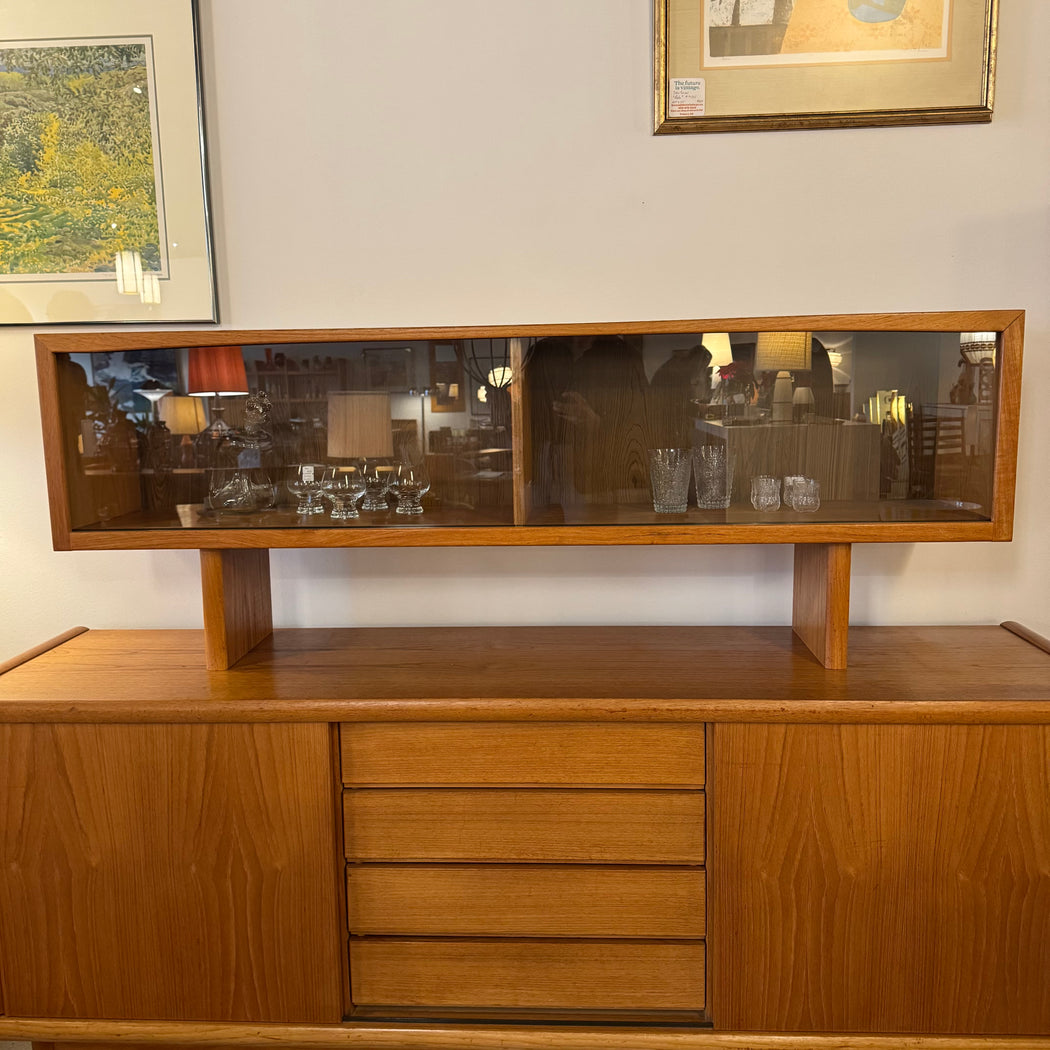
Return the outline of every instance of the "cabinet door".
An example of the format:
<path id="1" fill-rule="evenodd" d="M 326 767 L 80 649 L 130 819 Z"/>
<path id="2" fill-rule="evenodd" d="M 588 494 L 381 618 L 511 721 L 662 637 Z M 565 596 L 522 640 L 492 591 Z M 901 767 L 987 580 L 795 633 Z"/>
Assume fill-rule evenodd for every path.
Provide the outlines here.
<path id="1" fill-rule="evenodd" d="M 0 725 L 0 955 L 8 1014 L 15 1016 L 238 1021 L 337 1022 L 343 1005 L 333 753 L 328 725 Z"/>
<path id="2" fill-rule="evenodd" d="M 710 776 L 711 1014 L 719 1029 L 799 1031 L 1017 1034 L 1050 1032 L 1050 726 L 911 726 L 719 725 L 714 728 Z"/>

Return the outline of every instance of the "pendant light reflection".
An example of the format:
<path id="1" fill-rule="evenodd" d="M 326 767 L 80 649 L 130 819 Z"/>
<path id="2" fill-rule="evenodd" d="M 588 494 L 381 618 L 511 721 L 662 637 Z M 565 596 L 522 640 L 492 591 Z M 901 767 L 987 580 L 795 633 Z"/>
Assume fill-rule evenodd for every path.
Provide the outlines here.
<path id="1" fill-rule="evenodd" d="M 513 373 L 511 368 L 506 366 L 492 368 L 488 373 L 486 378 L 489 385 L 498 389 L 503 388 L 509 385 L 513 378 Z"/>

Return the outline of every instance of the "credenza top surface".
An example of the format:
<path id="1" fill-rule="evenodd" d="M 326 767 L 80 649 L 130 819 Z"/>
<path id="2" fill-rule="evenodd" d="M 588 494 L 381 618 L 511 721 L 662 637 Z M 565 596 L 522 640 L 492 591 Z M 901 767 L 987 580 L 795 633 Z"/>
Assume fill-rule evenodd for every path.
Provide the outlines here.
<path id="1" fill-rule="evenodd" d="M 205 670 L 202 631 L 89 630 L 0 675 L 0 722 L 219 722 L 461 720 L 531 720 L 1050 723 L 1050 655 L 999 626 L 857 627 L 850 629 L 850 667 L 842 671 L 825 671 L 787 627 L 617 627 L 483 627 L 312 629 L 277 630 L 229 671 Z"/>

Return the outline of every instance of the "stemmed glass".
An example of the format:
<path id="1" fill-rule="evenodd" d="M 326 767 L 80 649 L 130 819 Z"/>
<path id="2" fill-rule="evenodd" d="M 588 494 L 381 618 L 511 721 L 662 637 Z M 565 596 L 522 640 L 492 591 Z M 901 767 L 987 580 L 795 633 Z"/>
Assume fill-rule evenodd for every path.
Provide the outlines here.
<path id="1" fill-rule="evenodd" d="M 390 491 L 393 479 L 393 469 L 386 465 L 373 461 L 366 461 L 364 468 L 364 491 L 365 495 L 360 509 L 371 512 L 388 510 L 387 493 Z"/>
<path id="2" fill-rule="evenodd" d="M 324 479 L 330 468 L 324 464 L 312 463 L 302 463 L 291 466 L 286 488 L 299 499 L 296 510 L 299 515 L 310 515 L 323 513 L 324 509 L 321 496 Z"/>
<path id="3" fill-rule="evenodd" d="M 396 514 L 414 515 L 423 513 L 422 498 L 430 489 L 430 480 L 424 463 L 403 463 L 398 466 L 394 483 L 394 491 L 397 498 Z"/>
<path id="4" fill-rule="evenodd" d="M 332 505 L 331 516 L 332 521 L 342 521 L 359 518 L 356 502 L 364 495 L 366 487 L 364 475 L 356 467 L 347 469 L 332 469 L 326 473 L 322 485 L 324 496 Z"/>

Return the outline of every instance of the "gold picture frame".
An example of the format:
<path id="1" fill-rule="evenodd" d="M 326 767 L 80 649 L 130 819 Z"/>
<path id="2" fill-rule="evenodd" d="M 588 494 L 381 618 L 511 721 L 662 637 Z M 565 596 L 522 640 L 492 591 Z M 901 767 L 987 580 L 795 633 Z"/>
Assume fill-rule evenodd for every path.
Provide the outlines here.
<path id="1" fill-rule="evenodd" d="M 655 134 L 663 134 L 979 122 L 992 120 L 999 0 L 655 0 Z"/>

